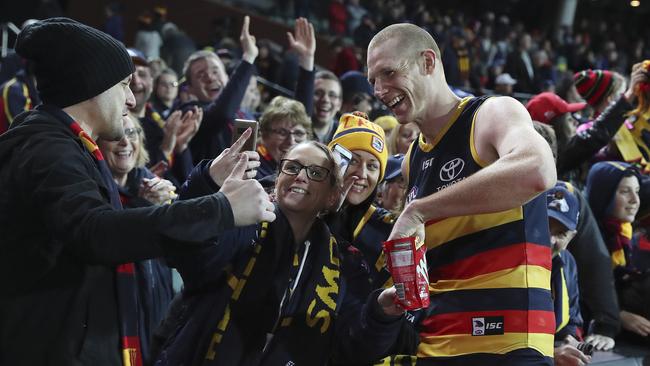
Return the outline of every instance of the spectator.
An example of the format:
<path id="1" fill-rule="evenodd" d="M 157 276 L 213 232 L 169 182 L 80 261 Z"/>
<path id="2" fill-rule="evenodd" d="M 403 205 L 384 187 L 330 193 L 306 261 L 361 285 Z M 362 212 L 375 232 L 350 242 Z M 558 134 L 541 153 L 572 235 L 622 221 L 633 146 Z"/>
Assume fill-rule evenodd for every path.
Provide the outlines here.
<path id="1" fill-rule="evenodd" d="M 176 197 L 174 185 L 169 181 L 154 176 L 145 166 L 148 160 L 148 155 L 144 147 L 144 135 L 141 127 L 136 119 L 127 115 L 122 118 L 125 132 L 123 138 L 118 141 L 109 141 L 98 139 L 97 144 L 104 157 L 116 184 L 122 205 L 126 208 L 148 207 L 152 205 L 169 203 Z M 134 262 L 137 285 L 138 323 L 143 361 L 145 365 L 153 364 L 150 351 L 150 345 L 151 335 L 163 318 L 174 295 L 172 271 L 161 258 L 155 258 Z"/>
<path id="2" fill-rule="evenodd" d="M 587 201 L 578 190 L 572 189 L 571 193 L 577 197 L 579 204 L 579 218 L 576 230 L 576 234 L 570 242 L 570 251 L 577 263 L 578 277 L 582 279 L 579 283 L 580 301 L 583 305 L 581 309 L 585 323 L 589 325 L 585 342 L 593 345 L 596 350 L 611 350 L 615 344 L 614 338 L 618 332 L 620 327 L 618 303 L 616 299 L 613 276 L 610 271 L 596 271 L 592 269 L 608 267 L 610 261 L 608 252 L 593 215 Z M 548 142 L 557 157 L 557 145 L 553 129 L 549 125 L 534 121 L 535 128 Z M 558 352 L 574 354 L 574 350 L 566 350 L 571 347 L 563 347 L 566 349 L 556 350 L 556 357 Z M 561 183 L 566 187 L 574 187 L 567 183 Z"/>
<path id="3" fill-rule="evenodd" d="M 467 42 L 465 38 L 465 34 L 463 30 L 459 28 L 453 28 L 450 32 L 450 36 L 449 41 L 445 47 L 442 56 L 442 61 L 446 74 L 446 81 L 453 86 L 466 89 L 470 87 L 469 81 L 471 68 L 471 61 L 472 56 L 470 50 L 467 46 Z"/>
<path id="4" fill-rule="evenodd" d="M 161 53 L 161 57 L 166 63 L 170 67 L 179 75 L 183 74 L 183 68 L 185 61 L 189 58 L 191 54 L 195 52 L 197 48 L 193 40 L 184 32 L 171 22 L 165 22 L 161 27 L 161 33 L 163 41 L 163 45 L 160 51 Z"/>
<path id="5" fill-rule="evenodd" d="M 146 149 L 150 157 L 150 166 L 155 174 L 162 176 L 171 181 L 178 187 L 184 182 L 192 167 L 192 156 L 188 148 L 189 143 L 198 131 L 202 116 L 202 110 L 195 107 L 191 110 L 182 113 L 178 111 L 170 114 L 165 120 L 149 101 L 153 88 L 153 81 L 149 65 L 140 52 L 129 48 L 129 53 L 137 69 L 131 80 L 130 87 L 135 97 L 136 104 L 128 109 L 130 114 L 139 121 L 143 127 L 146 138 Z"/>
<path id="6" fill-rule="evenodd" d="M 338 127 L 338 122 L 335 118 L 341 107 L 342 89 L 339 79 L 330 71 L 323 70 L 316 73 L 314 85 L 314 111 L 312 117 L 312 126 L 315 139 L 323 143 L 329 143 Z"/>
<path id="7" fill-rule="evenodd" d="M 167 68 L 162 71 L 156 79 L 155 77 L 153 88 L 154 92 L 151 101 L 153 109 L 159 112 L 163 119 L 167 119 L 171 113 L 175 101 L 178 95 L 179 85 L 177 74 L 171 69 Z"/>
<path id="8" fill-rule="evenodd" d="M 605 70 L 584 70 L 574 75 L 574 82 L 577 90 L 580 95 L 594 110 L 594 118 L 601 114 L 609 104 L 625 90 L 625 80 L 620 74 Z"/>
<path id="9" fill-rule="evenodd" d="M 406 195 L 407 182 L 402 175 L 401 168 L 404 157 L 404 155 L 399 154 L 388 157 L 386 172 L 386 175 L 383 182 L 379 186 L 376 200 L 377 202 L 377 206 L 385 209 L 397 216 L 400 214 L 404 207 Z"/>
<path id="10" fill-rule="evenodd" d="M 138 17 L 138 28 L 135 37 L 134 47 L 143 53 L 145 60 L 149 61 L 151 60 L 160 58 L 160 49 L 163 43 L 161 35 L 154 27 L 152 23 L 153 21 L 152 16 L 148 13 L 144 13 Z"/>
<path id="11" fill-rule="evenodd" d="M 526 33 L 520 36 L 516 50 L 509 53 L 506 64 L 505 69 L 511 76 L 517 80 L 516 86 L 514 89 L 516 92 L 529 93 L 533 94 L 538 92 L 538 90 L 535 86 L 534 82 L 535 78 L 535 71 L 530 52 L 531 52 L 531 36 Z"/>
<path id="12" fill-rule="evenodd" d="M 361 5 L 359 0 L 349 0 L 346 7 L 347 13 L 347 34 L 351 35 L 358 28 L 361 23 L 364 16 L 368 14 L 368 10 Z"/>
<path id="13" fill-rule="evenodd" d="M 516 85 L 517 81 L 511 77 L 509 73 L 503 73 L 496 77 L 494 90 L 495 94 L 506 96 L 513 96 L 513 86 Z"/>
<path id="14" fill-rule="evenodd" d="M 384 130 L 385 136 L 390 136 L 393 129 L 399 125 L 399 123 L 395 117 L 389 115 L 385 115 L 379 117 L 374 120 L 374 123 L 380 126 Z M 389 148 L 390 150 L 390 145 Z"/>
<path id="15" fill-rule="evenodd" d="M 418 126 L 414 123 L 408 123 L 406 124 L 401 124 L 392 130 L 390 135 L 388 139 L 388 148 L 389 154 L 400 154 L 405 155 L 409 149 L 412 143 L 417 139 L 420 132 Z"/>
<path id="16" fill-rule="evenodd" d="M 257 179 L 277 174 L 279 165 L 284 156 L 293 146 L 304 141 L 311 139 L 311 121 L 305 111 L 304 107 L 300 102 L 280 96 L 273 99 L 260 118 L 261 143 L 257 147 L 257 151 L 260 156 L 260 166 L 257 170 Z"/>
<path id="17" fill-rule="evenodd" d="M 111 2 L 104 8 L 104 12 L 106 19 L 104 26 L 104 31 L 113 37 L 120 42 L 124 43 L 124 31 L 123 26 L 122 7 L 121 3 L 117 2 Z"/>
<path id="18" fill-rule="evenodd" d="M 575 236 L 579 215 L 579 205 L 578 200 L 572 192 L 573 188 L 569 183 L 558 182 L 555 187 L 547 192 L 547 203 L 553 255 L 551 281 L 551 290 L 553 294 L 556 325 L 554 356 L 555 366 L 566 366 L 589 362 L 591 358 L 575 347 L 580 339 L 580 330 L 583 320 L 580 312 L 579 301 L 578 278 L 575 259 L 566 249 L 571 239 Z"/>
<path id="19" fill-rule="evenodd" d="M 0 134 L 4 133 L 10 126 L 17 115 L 25 111 L 31 110 L 40 103 L 40 98 L 37 92 L 36 85 L 36 81 L 33 70 L 33 67 L 29 62 L 25 67 L 17 72 L 15 76 L 2 84 L 0 87 L 1 98 L 0 105 Z"/>
<path id="20" fill-rule="evenodd" d="M 362 269 L 359 262 L 348 261 L 319 214 L 330 208 L 340 194 L 337 166 L 333 156 L 325 146 L 316 142 L 307 142 L 296 146 L 285 155 L 276 183 L 277 220 L 228 231 L 219 237 L 218 245 L 208 244 L 198 247 L 195 252 L 175 261 L 185 281 L 183 318 L 167 320 L 172 323 L 179 322 L 161 355 L 158 365 L 196 364 L 205 361 L 226 365 L 257 363 L 276 365 L 291 363 L 324 365 L 330 362 L 366 364 L 386 354 L 395 341 L 401 326 L 406 320 L 401 309 L 395 305 L 395 289 L 377 290 L 369 296 L 363 310 L 353 295 L 361 283 L 351 276 Z M 225 179 L 218 161 L 201 163 L 189 179 L 193 181 L 204 181 L 204 187 L 212 187 Z M 237 153 L 243 144 L 241 139 L 232 149 Z M 327 288 L 326 294 L 319 289 Z M 244 174 L 243 168 L 237 173 Z"/>
<path id="21" fill-rule="evenodd" d="M 329 24 L 330 32 L 337 36 L 343 36 L 346 34 L 347 20 L 347 10 L 343 0 L 331 0 L 331 1 L 328 7 Z"/>
<path id="22" fill-rule="evenodd" d="M 390 212 L 374 205 L 379 183 L 384 179 L 388 155 L 382 128 L 367 120 L 363 114 L 356 112 L 352 114 L 344 114 L 339 121 L 339 126 L 329 146 L 331 150 L 337 144 L 349 150 L 352 154 L 352 158 L 343 178 L 346 191 L 344 199 L 338 212 L 337 207 L 333 208 L 327 218 L 328 224 L 334 236 L 342 243 L 347 243 L 355 248 L 369 265 L 364 276 L 365 290 L 359 296 L 362 301 L 371 291 L 384 286 L 390 275 L 384 270 L 381 242 L 388 239 L 395 217 Z"/>
<path id="23" fill-rule="evenodd" d="M 370 115 L 372 111 L 373 97 L 373 91 L 371 86 L 368 82 L 366 77 L 360 71 L 349 71 L 341 76 L 340 80 L 342 88 L 342 98 L 341 113 L 350 113 L 356 111 L 364 112 L 366 115 Z"/>
<path id="24" fill-rule="evenodd" d="M 136 287 L 132 262 L 188 249 L 191 243 L 203 243 L 235 225 L 246 225 L 275 218 L 268 198 L 257 182 L 233 178 L 223 183 L 221 192 L 181 203 L 122 211 L 115 183 L 94 139 L 119 140 L 124 133 L 121 119 L 136 102 L 128 84 L 135 68 L 124 46 L 103 32 L 66 18 L 51 18 L 26 27 L 17 37 L 16 52 L 33 62 L 38 89 L 44 104 L 18 117 L 11 130 L 0 137 L 0 180 L 3 209 L 0 213 L 0 264 L 3 294 L 0 304 L 0 351 L 3 363 L 19 365 L 92 363 L 106 365 L 142 362 L 137 322 Z"/>
<path id="25" fill-rule="evenodd" d="M 650 263 L 646 261 L 641 253 L 644 249 L 632 240 L 633 227 L 632 226 L 640 205 L 639 191 L 640 187 L 638 171 L 631 165 L 621 162 L 599 162 L 592 166 L 588 176 L 585 192 L 611 255 L 611 263 L 614 273 L 618 298 L 621 309 L 620 313 L 622 325 L 625 330 L 633 333 L 647 345 L 650 333 L 650 313 L 648 309 L 646 300 L 650 293 L 650 278 L 649 274 Z"/>

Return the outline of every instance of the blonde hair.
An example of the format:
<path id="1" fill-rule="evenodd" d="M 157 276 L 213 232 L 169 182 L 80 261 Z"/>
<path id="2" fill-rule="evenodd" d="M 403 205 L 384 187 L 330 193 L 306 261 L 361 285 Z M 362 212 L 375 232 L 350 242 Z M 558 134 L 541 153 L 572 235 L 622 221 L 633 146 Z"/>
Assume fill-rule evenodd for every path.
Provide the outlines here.
<path id="1" fill-rule="evenodd" d="M 134 118 L 130 114 L 124 117 L 127 118 L 133 123 L 134 127 L 138 132 L 138 138 L 139 148 L 135 158 L 135 167 L 140 168 L 145 167 L 150 160 L 149 154 L 145 146 L 145 136 L 144 131 L 140 122 L 138 118 Z"/>
<path id="2" fill-rule="evenodd" d="M 400 52 L 396 53 L 404 55 L 409 59 L 415 59 L 423 50 L 430 49 L 434 51 L 437 59 L 441 61 L 441 53 L 437 44 L 430 33 L 418 26 L 407 23 L 400 23 L 391 25 L 383 29 L 375 35 L 369 44 L 368 49 L 378 46 L 388 40 L 393 39 L 397 40 L 396 44 Z"/>
<path id="3" fill-rule="evenodd" d="M 281 96 L 278 96 L 273 98 L 268 106 L 260 118 L 260 129 L 263 135 L 264 134 L 269 131 L 273 122 L 281 120 L 287 120 L 296 125 L 299 125 L 305 128 L 308 138 L 311 139 L 312 135 L 311 120 L 307 114 L 303 104 L 295 100 Z"/>

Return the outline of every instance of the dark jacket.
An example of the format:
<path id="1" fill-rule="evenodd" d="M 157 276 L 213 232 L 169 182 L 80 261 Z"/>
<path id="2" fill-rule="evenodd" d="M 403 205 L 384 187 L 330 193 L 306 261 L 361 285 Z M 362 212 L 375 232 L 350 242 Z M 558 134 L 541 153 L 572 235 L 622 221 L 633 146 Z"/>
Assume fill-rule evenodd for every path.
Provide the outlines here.
<path id="1" fill-rule="evenodd" d="M 358 263 L 343 257 L 336 242 L 323 221 L 316 219 L 305 242 L 295 247 L 290 225 L 280 209 L 276 209 L 277 219 L 273 222 L 230 230 L 221 235 L 216 243 L 208 244 L 186 256 L 177 256 L 174 261 L 185 282 L 182 310 L 179 317 L 170 321 L 178 324 L 161 355 L 157 365 L 244 365 L 327 364 L 328 360 L 347 362 L 370 362 L 385 355 L 394 342 L 405 318 L 385 316 L 377 303 L 378 292 L 372 293 L 366 306 L 346 294 L 356 289 L 354 272 L 360 269 Z M 203 180 L 198 186 L 215 188 L 208 174 L 209 160 L 200 164 L 191 175 L 190 181 Z M 181 192 L 181 198 L 198 192 Z"/>
<path id="2" fill-rule="evenodd" d="M 95 161 L 77 136 L 61 121 L 44 111 L 34 110 L 20 115 L 6 134 L 0 136 L 0 208 L 0 286 L 3 290 L 0 299 L 0 365 L 122 365 L 119 342 L 119 330 L 115 286 L 115 265 L 171 254 L 214 237 L 233 225 L 232 211 L 226 197 L 219 193 L 189 201 L 167 205 L 117 211 L 110 204 L 108 191 Z"/>
<path id="3" fill-rule="evenodd" d="M 163 258 L 153 258 L 135 262 L 135 273 L 137 282 L 139 333 L 142 349 L 143 361 L 145 365 L 150 365 L 153 361 L 150 354 L 150 344 L 153 333 L 163 319 L 174 296 L 172 270 Z M 135 167 L 128 174 L 125 186 L 118 186 L 118 191 L 123 208 L 151 207 L 153 204 L 145 199 L 138 196 L 139 189 L 144 178 L 150 179 L 156 177 L 146 168 Z"/>
<path id="4" fill-rule="evenodd" d="M 163 160 L 168 166 L 168 170 L 163 174 L 163 178 L 169 180 L 179 189 L 193 168 L 192 156 L 189 147 L 181 152 L 175 152 L 169 157 L 165 156 L 160 147 L 164 138 L 164 127 L 165 121 L 151 103 L 147 103 L 145 110 L 145 116 L 139 119 L 145 134 L 145 146 L 150 158 L 148 166 L 152 167 Z"/>
<path id="5" fill-rule="evenodd" d="M 582 328 L 583 320 L 581 314 L 579 300 L 579 294 L 577 266 L 574 258 L 569 251 L 564 250 L 553 257 L 552 266 L 552 274 L 551 289 L 554 296 L 554 308 L 563 310 L 556 313 L 556 329 L 555 340 L 563 342 L 569 334 L 578 340 L 578 328 Z M 562 276 L 563 287 L 566 289 L 566 294 L 558 295 L 558 292 L 565 290 L 556 288 L 553 279 L 557 270 Z M 568 296 L 564 300 L 564 295 Z"/>
<path id="6" fill-rule="evenodd" d="M 577 168 L 582 164 L 590 160 L 598 151 L 609 143 L 625 120 L 625 114 L 633 108 L 622 94 L 617 101 L 609 106 L 605 111 L 598 116 L 591 127 L 586 130 L 576 134 L 568 140 L 564 146 L 560 146 L 556 165 L 559 176 L 566 176 L 572 170 Z"/>
<path id="7" fill-rule="evenodd" d="M 7 81 L 0 86 L 0 135 L 7 130 L 17 115 L 25 111 L 30 110 L 40 103 L 40 98 L 33 81 L 26 73 L 24 69 L 17 72 L 15 77 Z"/>
<path id="8" fill-rule="evenodd" d="M 613 275 L 611 269 L 611 260 L 608 251 L 588 202 L 579 191 L 574 191 L 579 200 L 580 208 L 579 220 L 577 227 L 577 233 L 568 245 L 568 249 L 576 260 L 579 282 L 579 287 L 582 309 L 582 314 L 586 324 L 593 320 L 590 331 L 613 338 L 618 332 L 620 328 L 619 307 L 617 299 Z"/>

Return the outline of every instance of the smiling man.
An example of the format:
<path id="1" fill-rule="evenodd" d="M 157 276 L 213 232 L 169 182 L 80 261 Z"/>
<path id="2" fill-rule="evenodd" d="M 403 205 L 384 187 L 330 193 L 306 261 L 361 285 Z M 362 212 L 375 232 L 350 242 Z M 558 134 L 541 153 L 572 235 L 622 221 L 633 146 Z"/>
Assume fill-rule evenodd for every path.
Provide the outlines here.
<path id="1" fill-rule="evenodd" d="M 118 141 L 125 135 L 122 119 L 136 102 L 129 86 L 134 68 L 132 61 L 123 45 L 105 33 L 67 18 L 52 18 L 37 22 L 23 29 L 16 41 L 16 53 L 34 63 L 39 94 L 44 104 L 17 117 L 8 132 L 0 136 L 0 238 L 0 284 L 4 291 L 0 301 L 0 365 L 142 365 L 142 350 L 137 322 L 136 281 L 132 262 L 181 251 L 215 237 L 227 228 L 275 219 L 272 204 L 257 181 L 231 177 L 223 182 L 220 193 L 168 205 L 122 210 L 115 183 L 95 139 Z M 239 168 L 247 161 L 240 158 Z"/>
<path id="2" fill-rule="evenodd" d="M 321 143 L 328 144 L 331 140 L 338 126 L 338 122 L 336 118 L 337 113 L 340 111 L 342 102 L 342 88 L 339 79 L 330 71 L 325 70 L 316 73 L 314 84 L 314 109 L 312 117 L 312 125 L 315 138 Z"/>
<path id="3" fill-rule="evenodd" d="M 368 74 L 376 97 L 389 107 L 402 125 L 413 121 L 421 131 L 419 139 L 414 142 L 404 160 L 403 171 L 408 183 L 408 203 L 394 226 L 390 239 L 423 234 L 428 249 L 427 262 L 429 267 L 431 307 L 417 318 L 424 318 L 417 324 L 421 341 L 418 351 L 418 364 L 455 365 L 551 365 L 553 354 L 554 315 L 550 291 L 551 252 L 545 201 L 539 194 L 552 187 L 556 179 L 554 163 L 548 144 L 534 131 L 529 114 L 520 103 L 509 97 L 457 98 L 447 85 L 438 46 L 429 33 L 413 24 L 394 24 L 380 31 L 368 46 Z"/>

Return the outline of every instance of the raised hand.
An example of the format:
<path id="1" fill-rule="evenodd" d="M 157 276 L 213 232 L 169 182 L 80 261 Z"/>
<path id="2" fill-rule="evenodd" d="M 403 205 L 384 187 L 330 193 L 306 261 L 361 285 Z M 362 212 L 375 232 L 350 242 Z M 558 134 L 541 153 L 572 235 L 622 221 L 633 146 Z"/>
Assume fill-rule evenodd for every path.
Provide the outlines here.
<path id="1" fill-rule="evenodd" d="M 244 226 L 266 221 L 271 222 L 275 220 L 274 205 L 270 200 L 268 195 L 264 190 L 260 183 L 253 179 L 246 179 L 244 178 L 248 162 L 247 155 L 241 154 L 240 158 L 223 184 L 220 190 L 226 197 L 230 204 L 232 210 L 235 226 Z"/>
<path id="2" fill-rule="evenodd" d="M 295 23 L 294 29 L 294 33 L 287 32 L 290 48 L 298 54 L 300 66 L 309 71 L 312 71 L 314 66 L 314 58 L 316 47 L 316 42 L 314 29 L 312 24 L 308 22 L 308 20 L 304 18 L 298 18 Z"/>
<path id="3" fill-rule="evenodd" d="M 169 159 L 173 153 L 175 148 L 176 142 L 176 137 L 182 121 L 181 119 L 182 115 L 182 111 L 175 111 L 168 117 L 165 123 L 163 130 L 163 139 L 160 148 L 164 155 Z"/>
<path id="4" fill-rule="evenodd" d="M 643 62 L 639 62 L 632 66 L 632 70 L 630 76 L 630 82 L 628 88 L 625 93 L 625 97 L 629 102 L 633 102 L 636 95 L 637 89 L 641 83 L 646 83 L 650 81 L 648 77 L 648 71 L 643 66 Z"/>
<path id="5" fill-rule="evenodd" d="M 189 143 L 198 131 L 203 117 L 203 109 L 196 106 L 191 110 L 186 112 L 182 117 L 181 122 L 176 135 L 176 144 L 174 150 L 177 153 L 181 153 L 187 148 Z"/>
<path id="6" fill-rule="evenodd" d="M 255 177 L 257 173 L 256 169 L 260 166 L 259 155 L 256 151 L 245 151 L 240 153 L 242 148 L 246 141 L 251 135 L 252 129 L 248 128 L 232 146 L 223 150 L 219 156 L 213 160 L 209 169 L 210 176 L 217 185 L 221 186 L 241 157 L 241 155 L 247 155 L 247 163 L 245 168 L 245 172 L 241 179 L 250 179 Z"/>
<path id="7" fill-rule="evenodd" d="M 243 51 L 241 59 L 251 64 L 253 64 L 257 56 L 258 56 L 259 50 L 256 44 L 256 40 L 255 36 L 251 35 L 249 31 L 250 20 L 249 16 L 245 16 L 244 19 L 240 37 L 240 43 Z"/>

